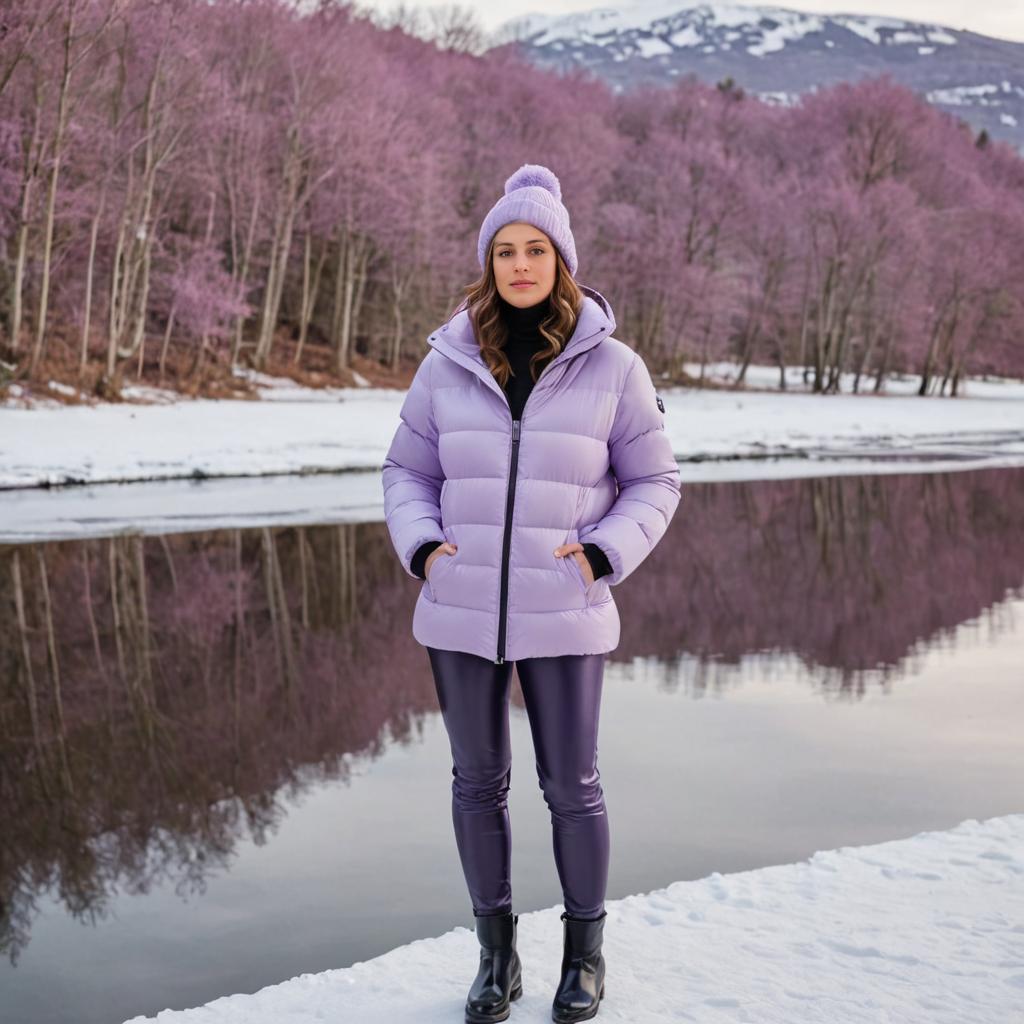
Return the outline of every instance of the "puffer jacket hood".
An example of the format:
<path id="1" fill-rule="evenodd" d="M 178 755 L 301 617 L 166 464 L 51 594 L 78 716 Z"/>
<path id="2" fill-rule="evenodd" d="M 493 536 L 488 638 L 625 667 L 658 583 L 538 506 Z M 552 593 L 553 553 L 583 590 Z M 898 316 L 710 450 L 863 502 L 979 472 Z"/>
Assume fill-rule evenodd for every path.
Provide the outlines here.
<path id="1" fill-rule="evenodd" d="M 410 577 L 413 554 L 428 540 L 453 542 L 458 552 L 437 555 L 422 585 L 413 616 L 413 635 L 419 643 L 436 648 L 468 652 L 499 662 L 531 657 L 609 652 L 619 644 L 620 618 L 610 589 L 631 574 L 663 537 L 681 498 L 681 478 L 664 425 L 663 409 L 643 360 L 628 346 L 611 336 L 616 324 L 610 304 L 598 291 L 580 284 L 585 299 L 566 347 L 543 368 L 518 421 L 513 420 L 506 395 L 482 358 L 467 308 L 461 308 L 428 339 L 430 349 L 414 375 L 382 472 L 386 524 L 397 555 Z M 577 541 L 598 544 L 614 571 L 588 585 L 573 556 L 555 557 L 556 546 Z"/>

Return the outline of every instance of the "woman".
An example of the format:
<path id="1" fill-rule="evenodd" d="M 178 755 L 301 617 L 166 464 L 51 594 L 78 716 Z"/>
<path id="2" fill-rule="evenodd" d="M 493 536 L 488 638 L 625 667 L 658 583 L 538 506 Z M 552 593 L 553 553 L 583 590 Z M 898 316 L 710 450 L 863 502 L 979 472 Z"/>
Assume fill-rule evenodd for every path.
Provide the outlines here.
<path id="1" fill-rule="evenodd" d="M 620 620 L 610 589 L 631 574 L 662 538 L 680 500 L 680 475 L 664 426 L 663 406 L 640 356 L 612 336 L 616 321 L 603 295 L 574 281 L 578 260 L 557 177 L 543 165 L 524 165 L 505 182 L 505 193 L 484 218 L 477 245 L 482 276 L 446 323 L 428 339 L 431 347 L 414 376 L 382 471 L 385 511 L 390 537 L 407 573 L 424 580 L 413 615 L 413 636 L 426 647 L 453 756 L 452 813 L 458 850 L 473 907 L 481 960 L 466 1003 L 467 1022 L 504 1021 L 523 990 L 510 888 L 510 830 L 506 803 L 511 771 L 508 706 L 513 661 L 517 669 L 531 726 L 540 785 L 551 813 L 554 853 L 565 902 L 561 975 L 551 1013 L 557 1023 L 595 1017 L 604 991 L 603 933 L 609 852 L 608 821 L 597 763 L 597 735 L 605 655 L 619 644 Z"/>

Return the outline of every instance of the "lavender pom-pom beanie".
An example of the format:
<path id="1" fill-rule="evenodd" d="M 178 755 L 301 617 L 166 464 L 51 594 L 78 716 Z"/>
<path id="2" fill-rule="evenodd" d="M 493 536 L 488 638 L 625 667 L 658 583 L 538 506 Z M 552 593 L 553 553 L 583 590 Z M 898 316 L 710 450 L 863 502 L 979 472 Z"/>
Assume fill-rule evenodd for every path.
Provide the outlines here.
<path id="1" fill-rule="evenodd" d="M 506 180 L 503 195 L 486 215 L 480 230 L 478 242 L 478 258 L 481 270 L 485 270 L 485 262 L 489 245 L 496 232 L 509 223 L 521 221 L 532 224 L 544 231 L 559 250 L 570 272 L 575 276 L 578 266 L 574 239 L 570 227 L 569 213 L 561 201 L 560 181 L 550 169 L 542 165 L 524 164 Z"/>

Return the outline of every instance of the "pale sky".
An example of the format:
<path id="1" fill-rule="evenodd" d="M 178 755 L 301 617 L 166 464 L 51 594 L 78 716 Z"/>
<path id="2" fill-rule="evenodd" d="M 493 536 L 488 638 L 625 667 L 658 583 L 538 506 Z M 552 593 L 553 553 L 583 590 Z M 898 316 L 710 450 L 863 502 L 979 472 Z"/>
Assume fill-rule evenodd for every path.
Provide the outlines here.
<path id="1" fill-rule="evenodd" d="M 875 0 L 851 0 L 847 3 L 826 3 L 813 0 L 776 0 L 762 4 L 734 0 L 748 6 L 772 6 L 815 13 L 872 14 L 942 25 L 955 29 L 967 30 L 1000 38 L 1024 41 L 1024 0 Z M 486 29 L 493 29 L 503 22 L 527 13 L 561 14 L 603 7 L 629 8 L 630 3 L 603 3 L 599 0 L 454 0 L 459 6 L 473 8 Z M 394 0 L 357 0 L 360 6 L 388 10 L 394 6 Z M 406 6 L 420 8 L 445 5 L 432 0 L 405 0 Z M 696 4 L 696 0 L 680 0 L 680 9 Z M 716 0 L 706 0 L 713 5 Z"/>

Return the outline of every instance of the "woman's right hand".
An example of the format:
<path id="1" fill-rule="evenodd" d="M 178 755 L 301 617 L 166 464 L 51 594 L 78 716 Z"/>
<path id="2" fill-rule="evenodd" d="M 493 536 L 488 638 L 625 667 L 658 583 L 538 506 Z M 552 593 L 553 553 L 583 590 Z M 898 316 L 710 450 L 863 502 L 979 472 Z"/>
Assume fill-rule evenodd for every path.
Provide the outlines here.
<path id="1" fill-rule="evenodd" d="M 457 550 L 457 546 L 449 542 L 444 542 L 429 554 L 424 564 L 424 572 L 427 579 L 429 579 L 430 568 L 438 556 L 443 555 L 454 555 Z"/>

